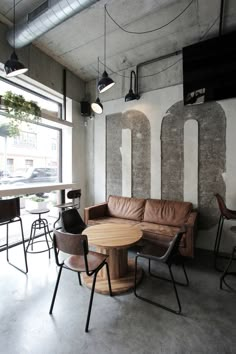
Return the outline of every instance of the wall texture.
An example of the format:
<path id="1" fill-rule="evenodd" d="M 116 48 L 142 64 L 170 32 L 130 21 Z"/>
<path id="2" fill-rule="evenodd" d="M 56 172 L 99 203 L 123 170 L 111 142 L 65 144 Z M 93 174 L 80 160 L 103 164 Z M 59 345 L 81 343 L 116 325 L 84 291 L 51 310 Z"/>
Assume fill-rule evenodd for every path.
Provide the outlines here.
<path id="1" fill-rule="evenodd" d="M 107 196 L 109 166 L 107 158 L 108 150 L 112 148 L 110 159 L 116 154 L 119 158 L 118 164 L 119 168 L 118 193 L 122 191 L 119 182 L 122 178 L 121 163 L 121 156 L 118 149 L 121 145 L 120 129 L 128 126 L 120 122 L 124 118 L 128 124 L 129 112 L 133 113 L 133 122 L 139 124 L 139 115 L 145 116 L 149 122 L 150 132 L 150 153 L 150 197 L 155 198 L 163 198 L 183 200 L 188 195 L 187 201 L 193 201 L 200 213 L 200 219 L 198 237 L 196 241 L 197 247 L 213 250 L 219 213 L 214 193 L 219 192 L 225 197 L 227 205 L 236 210 L 236 193 L 233 188 L 236 173 L 235 150 L 236 145 L 234 135 L 236 125 L 234 112 L 236 104 L 236 99 L 227 100 L 200 105 L 184 107 L 182 101 L 182 84 L 160 89 L 151 91 L 141 95 L 140 101 L 133 101 L 125 103 L 123 99 L 112 100 L 104 103 L 104 114 L 94 119 L 94 175 L 96 179 L 94 183 L 94 203 L 103 202 Z M 223 249 L 229 251 L 234 243 L 230 227 L 233 223 L 225 222 Z M 108 149 L 108 137 L 116 134 L 117 144 L 113 147 L 111 141 Z M 190 121 L 197 123 L 188 125 L 189 140 L 184 138 L 185 125 Z M 187 153 L 194 147 L 196 159 L 186 161 L 192 155 Z M 148 188 L 144 183 L 141 188 L 144 195 L 148 194 Z M 142 156 L 143 151 L 142 146 L 137 146 L 137 155 Z M 197 189 L 195 185 L 191 188 L 188 178 L 197 182 Z M 109 124 L 109 118 L 121 120 L 115 121 L 114 126 Z"/>

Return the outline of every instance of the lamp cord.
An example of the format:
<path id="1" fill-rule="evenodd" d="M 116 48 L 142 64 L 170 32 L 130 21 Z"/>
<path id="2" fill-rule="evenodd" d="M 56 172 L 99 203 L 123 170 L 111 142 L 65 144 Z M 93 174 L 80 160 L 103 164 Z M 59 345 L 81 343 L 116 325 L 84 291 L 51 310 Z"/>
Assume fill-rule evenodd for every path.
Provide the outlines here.
<path id="1" fill-rule="evenodd" d="M 141 78 L 145 78 L 154 76 L 160 74 L 165 71 L 169 69 L 174 66 L 182 60 L 182 58 L 180 58 L 172 64 L 168 66 L 162 70 L 152 74 L 141 76 L 138 77 Z M 201 42 L 206 36 L 215 24 L 219 18 L 219 15 L 213 22 L 200 39 Z M 118 72 L 113 71 L 112 69 L 108 67 L 112 74 L 116 74 L 121 77 L 128 78 L 129 80 L 130 76 L 123 75 Z M 100 63 L 104 64 L 100 61 L 99 59 Z"/>
<path id="2" fill-rule="evenodd" d="M 157 28 L 145 31 L 131 31 L 127 30 L 118 23 L 111 15 L 108 11 L 106 5 L 104 6 L 105 10 L 105 11 L 110 18 L 116 25 L 117 26 L 123 31 L 130 34 L 145 34 L 154 32 L 159 30 L 167 26 L 173 22 L 181 16 L 191 5 L 195 0 L 191 0 L 189 4 L 175 17 L 167 23 Z"/>
<path id="3" fill-rule="evenodd" d="M 15 0 L 13 0 L 14 7 L 13 10 L 13 24 L 14 38 L 13 44 L 14 46 L 14 53 L 15 51 L 15 9 L 16 7 Z"/>
<path id="4" fill-rule="evenodd" d="M 104 71 L 106 71 L 106 10 L 107 12 L 106 7 L 106 3 L 104 6 Z"/>

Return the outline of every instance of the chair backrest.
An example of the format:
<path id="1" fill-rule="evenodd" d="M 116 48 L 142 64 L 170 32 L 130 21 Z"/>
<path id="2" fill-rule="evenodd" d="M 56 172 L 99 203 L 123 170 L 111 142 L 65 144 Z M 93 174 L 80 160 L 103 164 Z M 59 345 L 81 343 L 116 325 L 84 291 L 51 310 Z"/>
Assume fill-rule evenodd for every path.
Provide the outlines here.
<path id="1" fill-rule="evenodd" d="M 165 254 L 161 257 L 163 262 L 167 263 L 171 263 L 171 261 L 178 253 L 179 255 L 179 250 L 178 252 L 179 247 L 182 237 L 186 232 L 186 226 L 182 226 L 181 228 L 174 237 L 169 246 Z"/>
<path id="2" fill-rule="evenodd" d="M 0 199 L 0 223 L 9 221 L 9 222 L 13 219 L 17 217 L 20 217 L 20 198 L 18 197 L 14 198 L 8 199 Z"/>
<path id="3" fill-rule="evenodd" d="M 68 199 L 73 199 L 80 198 L 81 196 L 81 189 L 77 189 L 79 190 L 72 190 L 68 191 L 67 196 Z"/>
<path id="4" fill-rule="evenodd" d="M 228 211 L 223 198 L 217 193 L 216 195 L 215 193 L 215 196 L 217 200 L 221 215 L 227 218 L 228 212 Z"/>
<path id="5" fill-rule="evenodd" d="M 86 224 L 83 221 L 77 209 L 76 208 L 72 208 L 64 211 L 61 214 L 62 224 L 63 230 L 69 233 L 76 234 L 82 233 L 82 231 L 86 228 Z"/>
<path id="6" fill-rule="evenodd" d="M 54 237 L 53 235 L 54 247 L 59 251 L 61 251 L 71 255 L 87 255 L 88 251 L 88 242 L 87 237 L 86 235 L 76 234 L 72 234 L 60 231 L 61 230 L 54 230 Z"/>

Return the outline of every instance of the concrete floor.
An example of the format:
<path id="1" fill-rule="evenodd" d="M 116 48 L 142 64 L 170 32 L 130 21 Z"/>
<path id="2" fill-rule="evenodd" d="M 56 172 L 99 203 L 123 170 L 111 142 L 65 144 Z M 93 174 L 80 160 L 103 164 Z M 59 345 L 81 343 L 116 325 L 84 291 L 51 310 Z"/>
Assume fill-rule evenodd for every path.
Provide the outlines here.
<path id="1" fill-rule="evenodd" d="M 84 333 L 90 290 L 85 287 L 80 287 L 76 273 L 65 270 L 62 276 L 57 298 L 55 304 L 52 317 L 48 313 L 57 273 L 57 269 L 53 257 L 50 261 L 46 253 L 28 255 L 29 272 L 26 276 L 6 263 L 5 252 L 0 252 L 0 285 L 1 289 L 0 316 L 0 354 L 72 354 L 76 353 L 85 354 L 127 354 L 176 353 L 227 354 L 236 352 L 236 332 L 235 328 L 236 310 L 236 294 L 226 291 L 219 290 L 219 275 L 212 267 L 212 260 L 203 254 L 188 262 L 187 267 L 190 283 L 188 288 L 178 287 L 183 309 L 183 315 L 176 315 L 137 299 L 132 292 L 123 295 L 112 297 L 95 294 L 89 333 Z M 176 304 L 170 284 L 159 280 L 150 281 L 145 275 L 139 289 L 147 292 L 149 296 L 170 304 Z M 13 258 L 18 255 L 21 249 L 17 247 L 11 250 Z M 181 274 L 177 268 L 176 273 L 179 279 Z M 147 265 L 143 263 L 143 269 L 147 271 Z M 232 281 L 236 286 L 235 277 Z"/>

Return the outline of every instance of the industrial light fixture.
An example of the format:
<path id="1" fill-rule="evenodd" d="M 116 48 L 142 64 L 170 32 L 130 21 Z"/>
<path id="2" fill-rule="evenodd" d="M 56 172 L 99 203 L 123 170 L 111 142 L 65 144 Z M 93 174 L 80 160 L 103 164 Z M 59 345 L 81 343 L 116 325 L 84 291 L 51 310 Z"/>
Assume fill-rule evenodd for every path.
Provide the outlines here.
<path id="1" fill-rule="evenodd" d="M 92 109 L 95 113 L 100 114 L 103 112 L 103 106 L 100 100 L 99 95 L 98 93 L 98 96 L 95 101 L 95 102 L 92 103 L 91 106 Z M 98 64 L 97 63 L 98 67 L 98 82 L 99 80 L 99 73 L 100 75 L 99 68 L 99 56 L 98 58 L 98 62 L 97 60 Z"/>
<path id="2" fill-rule="evenodd" d="M 107 71 L 106 70 L 106 5 L 104 5 L 104 71 L 102 75 L 102 78 L 99 80 L 98 85 L 97 87 L 99 92 L 102 93 L 106 91 L 112 87 L 115 83 L 108 75 Z"/>
<path id="3" fill-rule="evenodd" d="M 95 101 L 95 103 L 94 101 L 91 105 L 92 110 L 97 114 L 101 114 L 103 111 L 103 106 L 101 102 L 99 97 L 97 97 Z"/>
<path id="4" fill-rule="evenodd" d="M 134 71 L 132 70 L 130 74 L 130 88 L 128 94 L 126 94 L 125 98 L 125 102 L 137 99 L 137 101 L 140 97 L 137 91 L 136 75 Z M 134 75 L 134 92 L 133 89 L 133 82 L 132 78 Z"/>
<path id="5" fill-rule="evenodd" d="M 13 11 L 13 24 L 14 42 L 14 48 L 13 52 L 10 57 L 11 58 L 7 60 L 4 66 L 4 67 L 6 74 L 7 77 L 11 77 L 19 75 L 24 73 L 28 71 L 28 68 L 27 68 L 19 61 L 17 56 L 15 52 L 15 8 L 16 10 L 15 0 L 13 0 L 13 6 L 14 4 Z"/>

